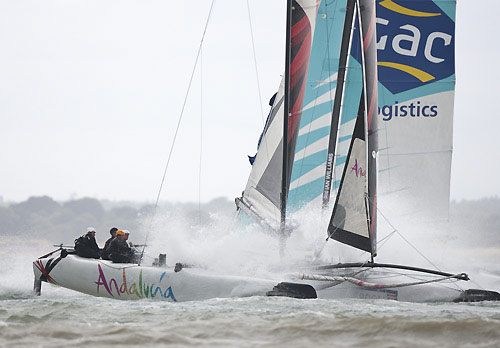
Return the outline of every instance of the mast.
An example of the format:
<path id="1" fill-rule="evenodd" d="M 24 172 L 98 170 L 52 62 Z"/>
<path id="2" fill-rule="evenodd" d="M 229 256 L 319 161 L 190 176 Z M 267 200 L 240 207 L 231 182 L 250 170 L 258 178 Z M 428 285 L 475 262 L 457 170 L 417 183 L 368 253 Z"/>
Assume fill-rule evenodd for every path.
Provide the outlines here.
<path id="1" fill-rule="evenodd" d="M 357 0 L 360 11 L 360 17 L 362 48 L 362 54 L 364 78 L 365 114 L 364 120 L 367 139 L 367 153 L 366 164 L 368 172 L 368 176 L 366 196 L 367 212 L 368 214 L 367 219 L 371 248 L 372 262 L 375 255 L 376 257 L 377 217 L 377 174 L 378 132 L 378 86 L 377 63 L 376 21 L 375 0 Z"/>
<path id="2" fill-rule="evenodd" d="M 340 116 L 343 97 L 348 60 L 351 44 L 353 29 L 353 22 L 355 6 L 355 0 L 348 0 L 346 7 L 346 14 L 342 37 L 336 90 L 335 93 L 331 124 L 325 175 L 322 207 L 325 208 L 328 206 L 330 198 L 332 186 L 332 180 L 334 169 L 336 147 L 338 128 L 340 120 Z"/>
<path id="3" fill-rule="evenodd" d="M 286 206 L 288 186 L 287 184 L 288 178 L 288 119 L 290 112 L 290 74 L 291 32 L 292 0 L 287 0 L 286 38 L 285 67 L 284 108 L 282 148 L 283 152 L 282 157 L 282 174 L 281 183 L 280 206 L 281 217 L 280 222 L 280 247 L 281 249 L 286 235 Z"/>

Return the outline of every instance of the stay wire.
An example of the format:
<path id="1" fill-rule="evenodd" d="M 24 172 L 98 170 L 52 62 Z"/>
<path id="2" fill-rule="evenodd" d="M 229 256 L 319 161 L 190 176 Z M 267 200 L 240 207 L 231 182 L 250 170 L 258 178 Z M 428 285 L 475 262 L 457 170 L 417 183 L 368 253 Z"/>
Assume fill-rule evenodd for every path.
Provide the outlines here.
<path id="1" fill-rule="evenodd" d="M 395 232 L 411 247 L 422 257 L 430 264 L 435 268 L 440 271 L 442 270 L 437 266 L 426 256 L 416 247 L 394 226 L 393 226 L 389 220 L 382 212 L 377 205 L 377 210 L 386 221 L 389 225 L 394 231 L 387 237 L 389 237 Z"/>
<path id="2" fill-rule="evenodd" d="M 258 91 L 260 109 L 261 113 L 261 117 L 264 127 L 265 125 L 264 112 L 263 110 L 261 92 L 260 82 L 259 77 L 257 60 L 255 47 L 253 31 L 251 15 L 250 9 L 249 0 L 246 1 L 247 7 L 248 17 L 250 30 L 252 47 L 254 63 L 255 72 Z"/>
<path id="3" fill-rule="evenodd" d="M 199 224 L 201 227 L 201 196 L 202 166 L 203 144 L 203 52 L 201 52 L 200 65 L 200 154 L 199 158 L 198 189 L 198 204 Z"/>
<path id="4" fill-rule="evenodd" d="M 380 214 L 394 231 L 384 239 L 387 239 L 384 243 L 392 236 L 396 233 L 412 248 L 422 257 L 437 270 L 441 271 L 441 269 L 436 265 L 426 256 L 415 246 L 393 225 L 391 223 L 387 217 L 381 211 L 377 205 L 377 210 Z M 454 284 L 458 289 L 463 290 L 460 285 L 459 285 L 455 283 Z"/>
<path id="5" fill-rule="evenodd" d="M 149 227 L 146 236 L 145 242 L 141 252 L 139 263 L 140 264 L 144 255 L 145 248 L 147 244 L 151 230 L 152 225 L 156 214 L 159 201 L 164 183 L 171 158 L 182 119 L 187 101 L 198 62 L 202 49 L 203 44 L 206 33 L 216 0 L 212 0 L 210 8 L 204 28 L 202 36 L 198 49 L 194 65 L 191 74 L 187 90 L 184 99 L 179 118 L 177 124 L 172 144 L 169 153 L 166 165 L 163 174 L 152 215 L 149 223 Z"/>

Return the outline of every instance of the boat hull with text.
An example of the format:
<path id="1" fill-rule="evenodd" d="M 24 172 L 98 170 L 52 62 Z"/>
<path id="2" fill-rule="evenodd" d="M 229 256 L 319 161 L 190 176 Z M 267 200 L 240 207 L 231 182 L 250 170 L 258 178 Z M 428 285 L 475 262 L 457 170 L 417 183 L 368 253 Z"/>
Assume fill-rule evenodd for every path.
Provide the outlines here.
<path id="1" fill-rule="evenodd" d="M 87 259 L 71 254 L 63 257 L 59 254 L 51 258 L 39 259 L 33 262 L 35 284 L 40 280 L 90 295 L 126 300 L 135 300 L 144 298 L 177 301 L 202 300 L 211 298 L 242 297 L 257 295 L 264 295 L 277 284 L 273 281 L 246 277 L 211 275 L 196 269 L 185 269 L 176 273 L 173 267 L 163 267 L 141 266 L 137 264 L 120 264 L 105 260 Z"/>
<path id="2" fill-rule="evenodd" d="M 300 298 L 341 299 L 350 298 L 396 300 L 410 302 L 472 302 L 486 300 L 500 300 L 499 293 L 480 290 L 461 290 L 457 287 L 453 287 L 451 281 L 456 281 L 461 278 L 451 277 L 437 278 L 438 283 L 408 283 L 409 277 L 414 279 L 415 275 L 399 272 L 389 272 L 385 269 L 366 268 L 359 276 L 353 277 L 352 267 L 334 268 L 320 274 L 312 275 L 317 269 L 309 269 L 307 273 L 297 274 L 289 272 L 276 273 L 271 279 L 218 274 L 202 268 L 184 268 L 180 270 L 168 267 L 141 266 L 137 264 L 122 264 L 109 261 L 84 258 L 61 251 L 49 257 L 37 259 L 33 263 L 35 286 L 39 294 L 42 281 L 90 295 L 125 300 L 148 299 L 174 301 L 189 301 L 222 298 L 260 296 L 282 296 Z"/>

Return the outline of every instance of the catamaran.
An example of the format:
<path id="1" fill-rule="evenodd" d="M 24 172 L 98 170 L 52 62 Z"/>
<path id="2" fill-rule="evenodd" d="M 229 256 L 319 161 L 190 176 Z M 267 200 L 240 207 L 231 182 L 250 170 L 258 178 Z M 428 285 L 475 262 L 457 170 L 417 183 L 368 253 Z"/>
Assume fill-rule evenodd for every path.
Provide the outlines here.
<path id="1" fill-rule="evenodd" d="M 178 301 L 259 295 L 305 298 L 375 298 L 408 301 L 465 301 L 500 300 L 500 293 L 480 289 L 466 289 L 456 283 L 469 281 L 468 275 L 460 272 L 451 273 L 414 266 L 375 262 L 378 252 L 377 228 L 382 215 L 393 230 L 386 238 L 398 231 L 393 225 L 426 221 L 436 223 L 448 215 L 452 143 L 453 102 L 455 81 L 454 60 L 454 42 L 455 2 L 434 0 L 409 1 L 405 0 L 287 0 L 286 52 L 285 73 L 280 85 L 243 195 L 235 200 L 240 216 L 248 216 L 264 230 L 277 237 L 284 253 L 288 237 L 301 227 L 301 216 L 315 210 L 327 218 L 323 226 L 328 243 L 341 243 L 364 252 L 360 259 L 336 264 L 321 264 L 321 249 L 317 251 L 315 259 L 266 279 L 223 275 L 196 268 L 151 267 L 137 264 L 118 264 L 102 260 L 84 259 L 62 249 L 34 261 L 35 288 L 39 293 L 42 280 L 91 295 L 123 299 L 151 298 Z"/>

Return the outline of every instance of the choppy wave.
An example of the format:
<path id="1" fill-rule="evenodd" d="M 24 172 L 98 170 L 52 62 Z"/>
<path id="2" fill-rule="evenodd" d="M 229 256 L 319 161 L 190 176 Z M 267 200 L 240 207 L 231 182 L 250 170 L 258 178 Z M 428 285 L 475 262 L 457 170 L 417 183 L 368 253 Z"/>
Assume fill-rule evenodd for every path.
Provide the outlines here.
<path id="1" fill-rule="evenodd" d="M 237 347 L 274 346 L 301 347 L 311 346 L 326 347 L 357 347 L 361 346 L 384 347 L 497 347 L 500 340 L 500 305 L 496 303 L 464 304 L 416 304 L 382 301 L 343 300 L 335 301 L 256 297 L 240 299 L 216 299 L 205 301 L 181 303 L 168 303 L 144 301 L 126 302 L 78 295 L 59 298 L 49 291 L 48 297 L 5 300 L 1 301 L 0 316 L 0 345 L 13 346 L 92 346 L 96 347 L 119 346 L 218 346 Z"/>

